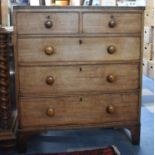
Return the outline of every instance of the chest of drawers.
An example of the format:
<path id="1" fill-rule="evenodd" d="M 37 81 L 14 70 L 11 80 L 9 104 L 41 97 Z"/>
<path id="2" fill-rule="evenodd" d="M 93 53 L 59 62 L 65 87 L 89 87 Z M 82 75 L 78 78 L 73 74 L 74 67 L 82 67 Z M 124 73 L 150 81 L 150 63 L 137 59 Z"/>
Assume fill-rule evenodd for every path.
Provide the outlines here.
<path id="1" fill-rule="evenodd" d="M 47 129 L 93 127 L 117 127 L 126 128 L 131 131 L 133 144 L 139 144 L 140 130 L 140 116 L 141 94 L 141 71 L 142 49 L 143 19 L 143 8 L 95 7 L 28 7 L 16 7 L 14 11 L 15 42 L 16 82 L 19 128 L 19 147 L 26 149 L 23 144 L 25 137 L 31 133 L 39 132 Z"/>

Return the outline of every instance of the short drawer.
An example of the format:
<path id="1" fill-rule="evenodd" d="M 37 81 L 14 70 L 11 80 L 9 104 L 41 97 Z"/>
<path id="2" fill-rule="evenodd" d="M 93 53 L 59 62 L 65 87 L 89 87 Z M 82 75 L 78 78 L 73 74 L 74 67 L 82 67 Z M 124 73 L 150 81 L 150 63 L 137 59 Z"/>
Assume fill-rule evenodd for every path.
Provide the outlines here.
<path id="1" fill-rule="evenodd" d="M 64 61 L 108 61 L 113 60 L 138 60 L 140 57 L 140 38 L 132 37 L 116 37 L 94 38 L 61 38 L 57 37 L 53 38 L 49 38 L 45 37 L 47 38 L 28 38 L 18 39 L 18 50 L 19 62 L 54 62 L 59 61 L 57 62 Z"/>
<path id="2" fill-rule="evenodd" d="M 83 16 L 83 33 L 120 33 L 141 33 L 142 18 L 141 14 L 137 14 L 121 13 L 84 13 Z"/>
<path id="3" fill-rule="evenodd" d="M 111 92 L 117 91 L 121 91 L 137 89 L 139 88 L 138 81 L 138 73 L 139 73 L 138 69 L 138 65 L 128 64 L 108 64 L 106 65 L 88 65 L 66 66 L 53 66 L 41 67 L 43 66 L 35 67 L 20 67 L 19 69 L 20 93 L 22 95 L 34 95 L 47 96 L 57 94 L 72 94 L 80 92 L 86 92 L 107 91 L 105 92 L 113 91 Z"/>
<path id="4" fill-rule="evenodd" d="M 45 98 L 29 99 L 21 99 L 20 104 L 20 113 L 21 117 L 20 124 L 21 127 L 33 127 L 37 126 L 43 127 L 65 126 L 92 125 L 110 123 L 120 122 L 124 123 L 127 121 L 137 121 L 139 112 L 138 111 L 138 94 L 113 94 L 105 95 L 84 96 L 72 97 L 59 97 L 44 99 Z"/>
<path id="5" fill-rule="evenodd" d="M 70 12 L 62 13 L 64 12 L 52 13 L 32 13 L 26 12 L 28 13 L 18 13 L 16 19 L 16 28 L 17 34 L 55 34 L 60 33 L 64 34 L 73 33 L 78 33 L 79 29 L 79 14 L 74 12 L 68 13 Z"/>

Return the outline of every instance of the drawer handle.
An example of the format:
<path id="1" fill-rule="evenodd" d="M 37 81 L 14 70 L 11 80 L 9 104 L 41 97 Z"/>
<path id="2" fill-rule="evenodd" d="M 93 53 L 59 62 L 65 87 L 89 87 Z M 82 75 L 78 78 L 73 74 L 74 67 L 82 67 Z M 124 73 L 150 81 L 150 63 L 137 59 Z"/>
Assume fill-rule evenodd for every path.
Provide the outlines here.
<path id="1" fill-rule="evenodd" d="M 49 85 L 53 85 L 54 81 L 54 77 L 52 76 L 48 76 L 46 79 L 46 83 Z"/>
<path id="2" fill-rule="evenodd" d="M 113 18 L 109 23 L 109 27 L 112 28 L 114 28 L 116 26 L 116 22 Z"/>
<path id="3" fill-rule="evenodd" d="M 45 26 L 46 28 L 50 28 L 53 27 L 53 22 L 51 20 L 47 20 L 46 22 L 45 20 Z"/>
<path id="4" fill-rule="evenodd" d="M 107 112 L 107 113 L 111 114 L 115 112 L 115 107 L 111 105 L 109 105 L 106 110 Z"/>
<path id="5" fill-rule="evenodd" d="M 108 45 L 107 52 L 110 54 L 114 54 L 116 51 L 116 47 L 114 45 L 110 45 L 109 47 Z"/>
<path id="6" fill-rule="evenodd" d="M 54 52 L 54 48 L 51 46 L 49 46 L 45 48 L 45 54 L 48 55 L 53 55 Z"/>
<path id="7" fill-rule="evenodd" d="M 112 75 L 108 75 L 107 77 L 107 81 L 110 83 L 112 83 L 116 81 L 116 77 L 115 76 L 111 74 Z"/>
<path id="8" fill-rule="evenodd" d="M 53 108 L 49 108 L 46 113 L 48 117 L 53 117 L 55 114 L 55 112 Z"/>

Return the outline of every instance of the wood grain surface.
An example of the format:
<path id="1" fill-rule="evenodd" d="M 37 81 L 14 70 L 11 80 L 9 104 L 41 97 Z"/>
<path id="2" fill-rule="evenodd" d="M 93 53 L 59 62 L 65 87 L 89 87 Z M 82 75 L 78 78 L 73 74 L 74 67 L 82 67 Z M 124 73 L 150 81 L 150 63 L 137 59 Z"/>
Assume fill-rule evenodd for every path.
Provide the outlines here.
<path id="1" fill-rule="evenodd" d="M 118 33 L 116 34 L 123 33 L 140 33 L 141 31 L 141 16 L 140 14 L 136 14 L 120 13 L 100 13 L 84 13 L 83 16 L 83 33 Z M 109 22 L 114 20 L 114 21 L 117 24 L 112 28 L 109 27 Z"/>
<path id="2" fill-rule="evenodd" d="M 103 91 L 107 92 L 112 91 L 122 91 L 138 89 L 139 88 L 138 81 L 139 76 L 138 75 L 138 65 L 126 64 L 128 65 L 116 65 L 110 64 L 112 65 L 91 65 L 69 66 L 58 66 L 52 67 L 54 66 L 42 67 L 21 67 L 19 68 L 20 84 L 20 94 L 23 95 L 27 95 L 29 94 L 45 96 L 57 94 L 75 93 L 87 91 L 87 92 L 96 91 Z M 46 82 L 47 77 L 51 76 L 55 79 L 53 85 L 48 85 Z M 107 77 L 112 74 L 115 78 L 115 81 L 111 83 L 107 81 Z"/>
<path id="3" fill-rule="evenodd" d="M 65 62 L 72 61 L 101 61 L 132 60 L 139 60 L 140 56 L 140 38 L 138 37 L 116 37 L 90 38 L 80 37 L 76 38 L 60 37 L 47 37 L 45 38 L 27 38 L 19 39 L 18 42 L 18 51 L 19 61 L 20 63 L 27 62 L 54 62 L 67 61 Z M 45 54 L 45 49 L 48 47 L 53 47 L 54 51 L 54 53 L 50 55 Z M 116 50 L 113 54 L 109 54 L 107 50 L 109 46 L 113 46 L 117 49 Z"/>
<path id="4" fill-rule="evenodd" d="M 61 33 L 78 33 L 79 31 L 79 14 L 74 12 L 72 13 L 67 13 L 69 12 L 63 13 L 64 12 L 60 12 L 56 13 L 18 13 L 17 16 L 17 28 L 18 34 L 37 34 L 42 33 L 46 34 Z M 51 28 L 46 28 L 45 26 L 45 22 L 49 20 L 52 21 L 53 25 Z M 28 26 L 25 25 L 29 24 L 28 25 Z"/>
<path id="5" fill-rule="evenodd" d="M 111 122 L 119 122 L 132 121 L 137 120 L 138 116 L 138 111 L 136 111 L 132 109 L 137 109 L 138 105 L 138 98 L 137 94 L 111 94 L 107 95 L 103 94 L 105 95 L 86 96 L 68 97 L 63 97 L 47 98 L 49 99 L 44 98 L 36 99 L 38 98 L 21 99 L 21 127 L 26 127 L 45 126 L 43 127 L 50 126 L 73 125 L 98 124 L 106 123 Z M 53 108 L 55 113 L 54 116 L 50 117 L 47 115 L 47 111 L 49 108 Z M 108 106 L 112 106 L 114 107 L 114 111 L 113 113 L 109 113 L 107 112 L 107 108 Z"/>

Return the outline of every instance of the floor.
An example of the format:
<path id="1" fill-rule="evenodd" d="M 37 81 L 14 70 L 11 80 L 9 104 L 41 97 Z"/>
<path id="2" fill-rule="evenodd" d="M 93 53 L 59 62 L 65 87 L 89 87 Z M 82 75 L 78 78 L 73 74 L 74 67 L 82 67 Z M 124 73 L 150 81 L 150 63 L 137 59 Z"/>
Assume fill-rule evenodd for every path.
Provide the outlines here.
<path id="1" fill-rule="evenodd" d="M 100 148 L 111 145 L 116 145 L 119 150 L 121 154 L 122 155 L 153 155 L 154 153 L 154 98 L 154 81 L 144 76 L 143 81 L 143 95 L 142 99 L 141 120 L 141 139 L 140 146 L 135 146 L 130 143 L 129 139 L 126 135 L 122 129 L 117 130 L 111 129 L 85 129 L 81 130 L 59 131 L 55 131 L 47 133 L 42 134 L 39 136 L 35 136 L 29 140 L 28 145 L 28 154 L 42 153 L 42 152 L 46 153 L 53 152 L 63 152 L 68 151 L 85 149 L 94 148 Z M 10 155 L 15 155 L 18 153 L 10 153 Z M 0 155 L 4 155 L 7 153 L 1 153 Z"/>

